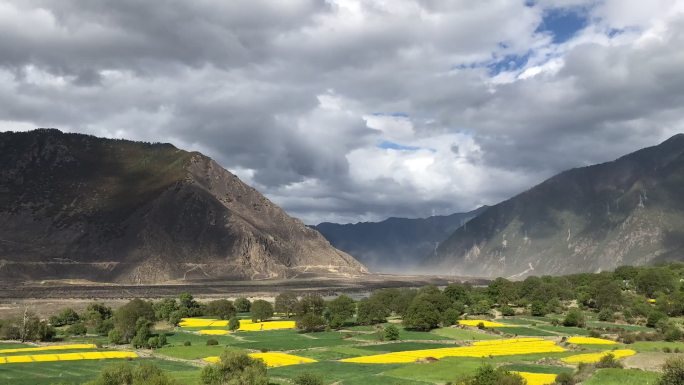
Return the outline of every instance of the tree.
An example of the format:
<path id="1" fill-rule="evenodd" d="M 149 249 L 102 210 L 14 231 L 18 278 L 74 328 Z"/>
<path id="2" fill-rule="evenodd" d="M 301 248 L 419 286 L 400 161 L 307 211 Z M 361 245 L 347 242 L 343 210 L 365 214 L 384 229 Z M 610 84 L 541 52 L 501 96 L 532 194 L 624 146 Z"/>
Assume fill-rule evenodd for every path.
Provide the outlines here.
<path id="1" fill-rule="evenodd" d="M 228 329 L 231 331 L 235 331 L 239 329 L 240 325 L 239 321 L 237 317 L 233 316 L 234 317 L 231 317 L 228 323 Z"/>
<path id="2" fill-rule="evenodd" d="M 394 341 L 399 339 L 400 337 L 400 331 L 395 325 L 391 324 L 387 325 L 384 329 L 384 339 L 390 341 Z"/>
<path id="3" fill-rule="evenodd" d="M 385 306 L 376 299 L 370 298 L 365 298 L 358 301 L 357 322 L 363 325 L 371 325 L 380 323 L 384 323 L 389 315 L 389 311 L 386 306 Z"/>
<path id="4" fill-rule="evenodd" d="M 201 373 L 201 380 L 204 385 L 268 385 L 268 379 L 266 366 L 262 360 L 257 359 L 253 359 L 244 353 L 229 351 L 224 351 L 221 355 L 218 363 L 204 367 Z"/>
<path id="5" fill-rule="evenodd" d="M 152 322 L 155 321 L 155 314 L 152 305 L 148 302 L 138 299 L 133 299 L 115 311 L 113 317 L 115 330 L 118 330 L 122 342 L 126 343 L 131 340 L 136 333 L 138 325 L 138 320 L 141 319 Z"/>
<path id="6" fill-rule="evenodd" d="M 494 280 L 487 288 L 487 294 L 491 300 L 501 305 L 507 305 L 507 304 L 517 300 L 519 297 L 518 289 L 516 284 L 504 278 L 499 277 Z"/>
<path id="7" fill-rule="evenodd" d="M 404 326 L 409 329 L 424 331 L 428 331 L 438 326 L 441 319 L 441 314 L 431 301 L 425 296 L 418 295 L 409 307 L 403 320 Z"/>
<path id="8" fill-rule="evenodd" d="M 305 295 L 299 300 L 296 311 L 297 316 L 301 317 L 308 314 L 312 314 L 318 316 L 322 316 L 325 308 L 325 302 L 323 298 L 319 295 L 314 293 L 310 293 Z"/>
<path id="9" fill-rule="evenodd" d="M 295 293 L 290 291 L 285 292 L 281 293 L 275 298 L 275 311 L 279 313 L 283 313 L 289 318 L 291 314 L 294 314 L 297 308 L 298 302 L 298 297 Z"/>
<path id="10" fill-rule="evenodd" d="M 470 294 L 472 289 L 469 285 L 458 283 L 452 283 L 445 288 L 443 293 L 453 302 L 461 302 L 465 304 L 470 304 L 471 302 Z"/>
<path id="11" fill-rule="evenodd" d="M 217 317 L 222 320 L 230 319 L 232 317 L 236 314 L 236 310 L 232 302 L 225 299 L 220 299 L 207 303 L 205 310 L 205 314 L 211 316 Z"/>
<path id="12" fill-rule="evenodd" d="M 567 327 L 582 327 L 586 326 L 586 319 L 583 313 L 578 309 L 571 309 L 567 314 L 562 324 Z"/>
<path id="13" fill-rule="evenodd" d="M 270 302 L 263 300 L 256 300 L 251 304 L 252 321 L 254 322 L 267 320 L 273 316 L 274 311 L 273 307 Z"/>
<path id="14" fill-rule="evenodd" d="M 236 308 L 237 312 L 242 313 L 249 312 L 250 310 L 251 304 L 249 300 L 243 297 L 238 297 L 234 302 L 234 307 Z"/>
<path id="15" fill-rule="evenodd" d="M 526 384 L 525 380 L 520 375 L 509 372 L 500 368 L 496 370 L 492 365 L 486 364 L 478 368 L 474 376 L 458 383 L 466 385 L 522 385 Z"/>
<path id="16" fill-rule="evenodd" d="M 657 385 L 680 385 L 684 384 L 684 358 L 678 357 L 674 357 L 672 358 L 668 358 L 662 368 L 663 374 L 658 380 Z"/>
<path id="17" fill-rule="evenodd" d="M 328 303 L 327 308 L 329 312 L 329 323 L 331 327 L 336 328 L 343 326 L 346 321 L 354 316 L 356 309 L 356 304 L 353 299 L 345 295 L 341 295 Z"/>
<path id="18" fill-rule="evenodd" d="M 417 290 L 407 288 L 398 289 L 398 295 L 394 299 L 390 306 L 390 310 L 394 312 L 398 315 L 403 317 L 411 303 L 417 294 Z"/>
<path id="19" fill-rule="evenodd" d="M 659 292 L 665 293 L 669 293 L 673 291 L 675 286 L 675 282 L 673 274 L 666 268 L 645 268 L 639 272 L 635 280 L 636 288 L 638 292 L 652 298 Z"/>
<path id="20" fill-rule="evenodd" d="M 77 312 L 70 308 L 66 308 L 61 311 L 57 316 L 50 317 L 50 323 L 54 326 L 60 327 L 58 326 L 72 325 L 80 321 L 80 317 Z"/>
<path id="21" fill-rule="evenodd" d="M 307 333 L 310 332 L 322 331 L 325 327 L 325 320 L 320 316 L 313 314 L 306 314 L 298 319 L 296 322 L 296 327 L 303 332 Z"/>
<path id="22" fill-rule="evenodd" d="M 615 281 L 597 281 L 596 286 L 594 299 L 596 308 L 600 310 L 617 310 L 623 303 L 621 284 Z"/>
<path id="23" fill-rule="evenodd" d="M 649 313 L 647 320 L 646 326 L 651 327 L 656 327 L 657 324 L 663 320 L 667 320 L 667 315 L 664 313 L 660 311 L 654 310 Z"/>
<path id="24" fill-rule="evenodd" d="M 304 372 L 295 377 L 294 382 L 295 385 L 324 385 L 323 379 L 319 376 L 309 372 Z"/>
<path id="25" fill-rule="evenodd" d="M 134 366 L 127 363 L 119 363 L 106 366 L 102 369 L 97 379 L 84 385 L 176 385 L 177 383 L 167 375 L 159 368 L 153 364 L 143 363 L 138 366 Z"/>
<path id="26" fill-rule="evenodd" d="M 536 316 L 542 316 L 546 315 L 546 307 L 544 302 L 540 301 L 533 301 L 531 305 L 531 315 Z"/>
<path id="27" fill-rule="evenodd" d="M 181 293 L 179 296 L 179 309 L 185 317 L 191 317 L 198 316 L 202 313 L 200 304 L 194 300 L 194 297 L 189 293 Z"/>
<path id="28" fill-rule="evenodd" d="M 136 348 L 149 348 L 148 342 L 152 336 L 151 330 L 152 322 L 143 318 L 139 318 L 136 324 L 136 331 L 135 335 L 131 341 L 131 344 Z"/>
<path id="29" fill-rule="evenodd" d="M 172 313 L 176 312 L 180 309 L 176 300 L 176 299 L 171 298 L 167 298 L 157 302 L 153 306 L 155 313 L 155 317 L 160 320 L 167 320 L 171 323 L 175 325 L 178 323 L 170 321 L 175 320 L 171 318 Z M 178 317 L 179 319 L 182 317 Z"/>
<path id="30" fill-rule="evenodd" d="M 71 336 L 82 336 L 87 334 L 87 329 L 85 325 L 80 322 L 78 323 L 73 324 L 67 328 L 66 333 Z"/>

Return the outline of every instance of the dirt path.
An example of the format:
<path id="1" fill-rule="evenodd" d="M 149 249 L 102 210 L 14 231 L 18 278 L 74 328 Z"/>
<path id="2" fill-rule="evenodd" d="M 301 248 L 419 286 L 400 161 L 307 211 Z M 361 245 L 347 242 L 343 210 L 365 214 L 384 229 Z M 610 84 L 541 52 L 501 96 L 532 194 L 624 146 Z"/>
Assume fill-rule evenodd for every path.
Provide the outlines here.
<path id="1" fill-rule="evenodd" d="M 649 352 L 645 353 L 639 353 L 633 356 L 625 358 L 623 362 L 626 368 L 630 368 L 651 371 L 660 371 L 662 366 L 668 358 L 675 357 L 684 357 L 684 354 L 676 354 L 656 352 Z"/>

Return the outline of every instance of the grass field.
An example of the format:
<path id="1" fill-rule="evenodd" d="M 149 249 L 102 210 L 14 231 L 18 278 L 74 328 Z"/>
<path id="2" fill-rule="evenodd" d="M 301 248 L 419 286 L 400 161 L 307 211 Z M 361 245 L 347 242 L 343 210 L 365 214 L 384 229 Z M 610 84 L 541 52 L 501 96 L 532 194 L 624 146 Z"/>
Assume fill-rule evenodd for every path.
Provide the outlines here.
<path id="1" fill-rule="evenodd" d="M 655 385 L 659 374 L 638 370 L 613 369 L 600 369 L 588 381 L 584 382 L 584 385 Z"/>
<path id="2" fill-rule="evenodd" d="M 182 384 L 199 385 L 200 364 L 203 358 L 220 355 L 225 350 L 241 351 L 252 354 L 277 356 L 282 353 L 319 361 L 311 363 L 268 368 L 272 384 L 289 385 L 294 377 L 305 371 L 318 374 L 325 379 L 326 385 L 435 385 L 457 380 L 460 376 L 473 374 L 483 363 L 501 366 L 510 371 L 543 374 L 556 374 L 573 371 L 573 365 L 562 366 L 561 359 L 580 354 L 600 354 L 613 348 L 634 350 L 638 352 L 660 351 L 664 348 L 684 350 L 684 343 L 642 342 L 631 344 L 564 346 L 568 351 L 553 343 L 561 337 L 588 336 L 589 330 L 550 325 L 548 319 L 525 316 L 495 320 L 509 326 L 498 329 L 507 335 L 517 335 L 543 347 L 526 351 L 517 347 L 514 341 L 497 342 L 507 337 L 472 327 L 446 327 L 424 332 L 406 330 L 398 324 L 401 338 L 397 341 L 381 341 L 375 327 L 366 326 L 351 326 L 343 330 L 303 334 L 293 330 L 240 331 L 224 336 L 199 335 L 196 331 L 178 328 L 166 330 L 168 345 L 150 352 L 153 358 L 142 358 L 129 361 L 136 365 L 142 362 L 154 362 L 168 372 Z M 80 384 L 95 377 L 101 368 L 120 359 L 86 361 L 15 363 L 0 365 L 0 385 L 23 385 Z M 649 372 L 602 370 L 584 385 L 613 385 L 649 384 L 657 375 Z M 31 348 L 28 344 L 0 343 L 0 357 L 34 354 L 55 354 L 79 352 L 116 351 L 123 347 L 73 347 L 68 350 L 48 350 L 10 351 L 6 349 Z M 361 358 L 381 355 L 406 356 L 437 357 L 435 362 L 418 362 L 390 360 L 385 363 L 367 363 Z M 67 338 L 63 343 L 89 343 L 93 340 L 89 337 Z M 216 340 L 219 345 L 207 346 L 207 340 Z M 350 359 L 357 362 L 340 362 Z"/>
<path id="3" fill-rule="evenodd" d="M 39 385 L 62 384 L 66 385 L 79 384 L 95 378 L 102 368 L 119 360 L 104 360 L 100 361 L 78 361 L 34 363 L 24 363 L 4 365 L 0 371 L 0 385 Z M 199 383 L 199 372 L 197 368 L 188 364 L 155 359 L 141 359 L 129 362 L 135 365 L 145 362 L 153 362 L 161 368 L 170 372 L 173 377 L 187 379 L 189 384 Z"/>

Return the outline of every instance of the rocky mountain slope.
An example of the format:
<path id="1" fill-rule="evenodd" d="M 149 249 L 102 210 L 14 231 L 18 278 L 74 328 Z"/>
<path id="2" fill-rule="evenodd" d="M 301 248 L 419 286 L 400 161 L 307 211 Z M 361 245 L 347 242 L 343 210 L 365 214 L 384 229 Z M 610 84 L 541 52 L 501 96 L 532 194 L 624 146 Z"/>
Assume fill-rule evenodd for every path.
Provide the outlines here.
<path id="1" fill-rule="evenodd" d="M 438 247 L 437 253 L 426 257 L 423 265 L 437 271 L 486 276 L 521 277 L 530 274 L 560 274 L 578 272 L 591 272 L 614 268 L 621 265 L 640 265 L 671 259 L 684 260 L 684 135 L 679 134 L 657 146 L 644 149 L 607 163 L 566 171 L 511 199 L 491 207 L 464 227 L 458 229 Z"/>
<path id="2" fill-rule="evenodd" d="M 325 222 L 314 227 L 335 247 L 353 255 L 372 270 L 382 272 L 404 272 L 408 269 L 413 269 L 417 267 L 423 257 L 435 251 L 438 244 L 443 241 L 459 227 L 484 211 L 485 206 L 470 212 L 416 219 L 400 218 L 389 218 L 380 222 L 361 222 L 353 224 L 340 224 Z"/>
<path id="3" fill-rule="evenodd" d="M 281 209 L 206 156 L 180 150 L 169 144 L 153 144 L 107 139 L 43 129 L 25 133 L 0 133 L 0 280 L 82 279 L 132 283 L 156 283 L 174 280 L 282 278 L 313 275 L 352 276 L 366 273 L 366 268 L 350 256 L 332 247 L 317 231 L 290 217 Z"/>

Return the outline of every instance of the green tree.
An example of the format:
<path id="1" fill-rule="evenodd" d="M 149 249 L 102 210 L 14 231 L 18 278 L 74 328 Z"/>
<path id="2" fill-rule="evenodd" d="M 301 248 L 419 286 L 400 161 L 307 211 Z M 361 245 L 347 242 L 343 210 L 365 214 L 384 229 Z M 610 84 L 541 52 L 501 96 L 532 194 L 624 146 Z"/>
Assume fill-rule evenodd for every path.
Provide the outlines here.
<path id="1" fill-rule="evenodd" d="M 239 329 L 240 325 L 239 320 L 237 317 L 233 316 L 234 317 L 231 317 L 228 323 L 228 329 L 231 331 L 235 331 Z"/>
<path id="2" fill-rule="evenodd" d="M 97 379 L 84 385 L 175 385 L 178 384 L 159 368 L 153 364 L 147 363 L 143 363 L 138 366 L 134 366 L 128 363 L 119 363 L 106 366 L 102 369 Z"/>
<path id="3" fill-rule="evenodd" d="M 487 288 L 487 294 L 491 300 L 501 305 L 506 305 L 510 303 L 518 300 L 519 296 L 518 288 L 516 284 L 504 278 L 499 277 L 489 284 Z"/>
<path id="4" fill-rule="evenodd" d="M 621 285 L 615 281 L 603 281 L 597 281 L 596 286 L 594 299 L 596 308 L 600 310 L 617 310 L 623 305 L 623 301 Z"/>
<path id="5" fill-rule="evenodd" d="M 252 321 L 255 322 L 260 321 L 264 321 L 272 317 L 274 312 L 273 307 L 270 302 L 263 300 L 256 300 L 251 304 Z"/>
<path id="6" fill-rule="evenodd" d="M 418 295 L 414 300 L 407 311 L 403 321 L 404 326 L 409 329 L 424 331 L 428 331 L 438 326 L 441 319 L 441 314 L 431 301 L 427 297 Z"/>
<path id="7" fill-rule="evenodd" d="M 341 295 L 328 303 L 327 307 L 329 315 L 329 323 L 331 327 L 336 328 L 343 326 L 345 322 L 353 317 L 356 311 L 356 304 L 353 299 L 345 295 Z"/>
<path id="8" fill-rule="evenodd" d="M 314 293 L 310 293 L 303 296 L 299 301 L 296 310 L 297 317 L 301 317 L 308 314 L 312 314 L 318 316 L 322 316 L 325 308 L 325 302 L 323 298 L 319 295 Z"/>
<path id="9" fill-rule="evenodd" d="M 174 325 L 178 323 L 171 322 L 171 314 L 179 310 L 178 302 L 172 298 L 167 298 L 153 304 L 153 308 L 155 312 L 155 317 L 160 320 L 167 320 Z M 182 317 L 178 317 L 179 319 Z"/>
<path id="10" fill-rule="evenodd" d="M 586 318 L 582 312 L 578 309 L 571 309 L 567 314 L 562 324 L 567 327 L 586 327 Z"/>
<path id="11" fill-rule="evenodd" d="M 141 319 L 152 322 L 155 321 L 155 314 L 152 305 L 148 302 L 138 299 L 133 299 L 115 311 L 113 316 L 114 328 L 118 331 L 121 338 L 121 342 L 125 343 L 130 341 L 136 333 L 139 319 Z"/>
<path id="12" fill-rule="evenodd" d="M 372 325 L 386 322 L 387 318 L 390 314 L 389 309 L 377 299 L 371 298 L 364 298 L 359 301 L 357 305 L 357 323 L 364 325 Z"/>
<path id="13" fill-rule="evenodd" d="M 667 293 L 674 291 L 675 285 L 675 280 L 673 274 L 666 268 L 645 268 L 639 272 L 635 280 L 636 288 L 638 292 L 647 296 L 650 298 L 654 298 L 658 292 Z"/>
<path id="14" fill-rule="evenodd" d="M 71 325 L 67 328 L 66 333 L 71 336 L 82 336 L 87 334 L 87 329 L 84 323 L 80 322 Z"/>
<path id="15" fill-rule="evenodd" d="M 207 303 L 205 310 L 205 314 L 211 316 L 217 317 L 222 320 L 230 319 L 232 317 L 236 314 L 236 310 L 232 302 L 225 299 L 220 299 Z"/>
<path id="16" fill-rule="evenodd" d="M 132 338 L 131 343 L 135 348 L 149 348 L 148 342 L 152 335 L 151 330 L 152 322 L 143 318 L 139 318 L 136 324 L 136 332 L 134 337 Z"/>
<path id="17" fill-rule="evenodd" d="M 204 367 L 201 373 L 201 380 L 204 385 L 268 385 L 268 379 L 266 366 L 262 360 L 253 359 L 244 353 L 229 351 L 224 351 L 221 355 L 218 363 Z"/>
<path id="18" fill-rule="evenodd" d="M 445 288 L 443 293 L 453 302 L 461 302 L 465 304 L 471 304 L 471 293 L 472 289 L 469 285 L 458 283 L 452 283 Z"/>
<path id="19" fill-rule="evenodd" d="M 533 301 L 531 305 L 531 315 L 536 316 L 545 316 L 546 314 L 546 307 L 544 302 L 540 301 Z"/>
<path id="20" fill-rule="evenodd" d="M 400 332 L 396 325 L 390 324 L 384 327 L 384 339 L 390 341 L 394 341 L 399 339 L 400 337 Z"/>
<path id="21" fill-rule="evenodd" d="M 305 372 L 296 376 L 293 382 L 296 385 L 324 385 L 323 379 L 319 376 L 315 374 L 309 372 Z"/>
<path id="22" fill-rule="evenodd" d="M 325 320 L 321 316 L 311 313 L 298 318 L 296 322 L 296 327 L 303 332 L 307 333 L 310 332 L 322 331 L 325 327 Z"/>
<path id="23" fill-rule="evenodd" d="M 279 313 L 284 313 L 286 317 L 290 318 L 290 315 L 294 314 L 297 308 L 298 302 L 298 297 L 295 292 L 287 291 L 279 294 L 275 299 L 275 311 Z"/>
<path id="24" fill-rule="evenodd" d="M 250 311 L 251 303 L 248 299 L 243 297 L 238 297 L 234 302 L 234 307 L 236 308 L 237 312 L 242 313 L 248 312 Z"/>

